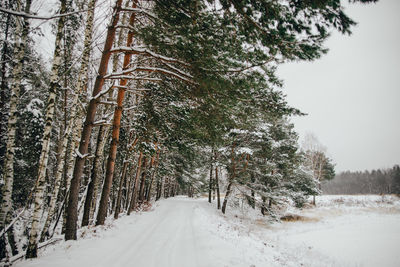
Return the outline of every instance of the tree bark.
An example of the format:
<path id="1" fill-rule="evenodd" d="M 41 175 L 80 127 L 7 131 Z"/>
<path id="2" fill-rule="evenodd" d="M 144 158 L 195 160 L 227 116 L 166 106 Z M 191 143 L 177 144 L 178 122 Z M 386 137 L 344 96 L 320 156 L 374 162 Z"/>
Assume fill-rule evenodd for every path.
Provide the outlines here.
<path id="1" fill-rule="evenodd" d="M 84 169 L 85 155 L 87 152 L 96 112 L 99 101 L 99 95 L 104 84 L 104 76 L 106 75 L 109 61 L 111 55 L 111 51 L 115 36 L 116 26 L 119 20 L 122 0 L 117 0 L 114 9 L 111 23 L 108 29 L 105 43 L 98 71 L 98 75 L 96 78 L 92 94 L 92 97 L 89 103 L 79 146 L 79 153 L 76 159 L 70 190 L 67 210 L 66 211 L 67 215 L 65 236 L 65 240 L 77 240 L 76 229 L 77 231 L 78 208 L 79 188 L 82 174 Z"/>
<path id="2" fill-rule="evenodd" d="M 126 178 L 126 177 L 129 161 L 128 162 L 129 157 L 128 150 L 124 161 L 121 175 L 118 192 L 115 209 L 114 214 L 114 218 L 117 220 L 120 212 L 122 195 L 123 188 Z"/>
<path id="3" fill-rule="evenodd" d="M 86 197 L 85 208 L 82 223 L 82 227 L 93 223 L 96 208 L 100 185 L 102 182 L 102 171 L 104 152 L 104 148 L 110 132 L 110 128 L 106 125 L 100 125 L 98 135 L 96 146 L 95 162 L 92 168 L 90 184 L 89 185 Z M 116 72 L 118 68 L 119 56 L 118 54 L 113 54 L 113 72 Z M 117 45 L 118 47 L 122 45 L 124 31 L 121 28 L 118 34 L 118 38 Z M 110 90 L 108 94 L 108 101 L 112 101 L 113 97 L 113 90 Z M 126 13 L 124 13 L 121 20 L 121 24 L 124 25 L 126 20 Z M 107 113 L 110 109 L 109 107 L 105 107 L 103 113 Z M 128 6 L 129 4 L 129 0 L 126 4 Z"/>
<path id="4" fill-rule="evenodd" d="M 88 6 L 88 10 L 89 8 L 86 24 L 84 46 L 84 50 L 82 58 L 80 70 L 78 80 L 76 87 L 76 93 L 70 110 L 71 116 L 70 120 L 67 125 L 64 135 L 62 138 L 60 151 L 58 153 L 60 158 L 57 165 L 56 170 L 55 184 L 53 193 L 49 207 L 48 212 L 47 218 L 43 228 L 40 241 L 42 242 L 45 240 L 45 236 L 49 236 L 48 230 L 55 211 L 56 203 L 61 183 L 63 171 L 64 171 L 65 157 L 66 152 L 69 138 L 71 134 L 77 118 L 78 95 L 83 91 L 86 86 L 87 80 L 86 82 L 87 77 L 91 46 L 93 29 L 94 11 L 96 0 L 91 0 Z"/>
<path id="5" fill-rule="evenodd" d="M 147 162 L 147 158 L 145 157 L 144 156 L 142 170 L 140 187 L 139 194 L 139 203 L 142 204 L 144 199 L 144 191 L 146 179 L 146 174 L 147 170 L 146 168 Z"/>
<path id="6" fill-rule="evenodd" d="M 212 194 L 212 174 L 213 166 L 211 161 L 210 166 L 209 180 L 208 201 L 210 203 L 213 201 L 211 200 Z M 212 157 L 211 158 L 212 160 Z"/>
<path id="7" fill-rule="evenodd" d="M 59 139 L 57 153 L 58 160 L 57 161 L 55 180 L 51 198 L 50 201 L 48 209 L 48 213 L 41 234 L 39 243 L 40 242 L 44 242 L 49 235 L 49 227 L 52 219 L 54 215 L 56 206 L 56 202 L 58 195 L 59 190 L 61 186 L 62 174 L 63 172 L 65 151 L 62 150 L 67 148 L 66 147 L 66 143 L 64 148 L 64 140 L 69 140 L 63 137 L 64 134 L 62 134 Z"/>
<path id="8" fill-rule="evenodd" d="M 132 168 L 130 172 L 130 176 L 129 181 L 127 186 L 127 190 L 125 200 L 125 210 L 128 210 L 130 205 L 130 201 L 132 193 L 132 189 L 134 181 L 133 182 L 134 178 L 133 171 L 134 168 Z"/>
<path id="9" fill-rule="evenodd" d="M 231 172 L 228 179 L 228 184 L 226 193 L 224 199 L 222 207 L 222 213 L 225 214 L 226 210 L 227 202 L 229 197 L 231 193 L 233 182 L 236 172 L 235 152 L 235 141 L 232 145 L 231 152 Z"/>
<path id="10" fill-rule="evenodd" d="M 160 199 L 162 190 L 161 187 L 161 183 L 162 183 L 161 179 L 162 179 L 161 177 L 159 181 L 157 181 L 157 188 L 156 192 L 157 190 L 156 197 L 156 201 L 158 201 Z"/>
<path id="11" fill-rule="evenodd" d="M 164 198 L 168 198 L 169 196 L 169 185 L 170 179 L 169 177 L 165 177 L 165 178 L 162 185 L 163 191 L 163 196 Z"/>
<path id="12" fill-rule="evenodd" d="M 112 138 L 109 155 L 107 162 L 106 172 L 105 179 L 97 216 L 96 225 L 103 225 L 107 214 L 107 207 L 114 173 L 116 156 L 119 140 L 120 128 L 122 113 L 123 105 L 123 101 L 126 91 L 125 87 L 128 81 L 127 79 L 120 79 L 120 87 L 118 87 L 117 106 L 114 112 Z M 131 60 L 132 54 L 130 53 L 125 53 L 123 63 L 123 70 L 128 68 Z M 133 41 L 134 31 L 129 31 L 128 33 L 126 46 L 130 47 Z M 136 16 L 134 12 L 132 12 L 129 22 L 129 26 L 133 26 Z M 137 0 L 133 0 L 132 8 L 136 8 Z"/>
<path id="13" fill-rule="evenodd" d="M 104 148 L 107 138 L 107 133 L 108 131 L 107 126 L 100 126 L 97 138 L 96 148 L 94 162 L 92 168 L 91 174 L 91 178 L 89 183 L 84 206 L 84 212 L 82 220 L 82 226 L 86 226 L 90 224 L 90 222 L 93 218 L 95 210 L 96 202 L 102 174 L 103 154 Z"/>
<path id="14" fill-rule="evenodd" d="M 60 87 L 59 80 L 59 71 L 62 59 L 61 56 L 61 41 L 63 37 L 64 17 L 61 17 L 58 22 L 56 38 L 55 43 L 55 47 L 49 91 L 49 95 L 45 119 L 45 125 L 43 134 L 42 149 L 39 161 L 38 175 L 37 177 L 35 193 L 34 210 L 32 217 L 32 225 L 29 238 L 29 242 L 26 254 L 26 258 L 37 258 L 37 251 L 38 239 L 40 231 L 40 220 L 43 209 L 46 170 L 49 156 L 51 132 L 54 118 L 56 94 Z M 61 9 L 60 14 L 66 13 L 66 0 L 61 0 Z"/>
<path id="15" fill-rule="evenodd" d="M 134 187 L 133 192 L 131 197 L 130 206 L 129 206 L 127 214 L 130 215 L 130 212 L 136 208 L 137 196 L 139 181 L 141 171 L 141 167 L 142 163 L 143 154 L 141 151 L 140 153 L 137 165 L 137 170 L 135 178 Z"/>
<path id="16" fill-rule="evenodd" d="M 218 166 L 216 166 L 215 169 L 215 180 L 217 195 L 217 209 L 220 209 L 221 208 L 220 199 L 220 194 L 219 183 L 218 170 Z"/>
<path id="17" fill-rule="evenodd" d="M 7 80 L 6 76 L 8 51 L 9 35 L 10 32 L 9 27 L 11 24 L 11 14 L 7 14 L 7 18 L 5 23 L 4 38 L 1 60 L 1 72 L 0 70 L 1 75 L 0 94 L 0 171 L 3 172 L 4 157 L 5 153 L 6 147 L 5 133 L 7 132 L 7 126 L 9 115 L 8 117 L 8 112 L 7 103 L 9 103 L 9 89 Z M 7 8 L 11 10 L 11 4 L 9 0 Z M 18 30 L 15 32 L 19 32 Z M 1 254 L 1 248 L 0 251 Z"/>
<path id="18" fill-rule="evenodd" d="M 261 211 L 262 215 L 265 215 L 266 211 L 265 213 L 266 210 L 265 207 L 266 201 L 266 197 L 262 197 L 262 202 Z"/>
<path id="19" fill-rule="evenodd" d="M 159 158 L 159 151 L 157 151 L 157 155 L 155 161 L 150 165 L 154 166 L 153 169 L 151 176 L 151 178 L 147 194 L 146 199 L 149 203 L 151 199 L 151 193 L 152 187 L 158 166 Z"/>
<path id="20" fill-rule="evenodd" d="M 16 34 L 16 44 L 14 48 L 14 55 L 16 59 L 15 65 L 13 71 L 13 83 L 11 87 L 10 106 L 8 121 L 6 150 L 3 171 L 3 175 L 4 183 L 2 193 L 2 199 L 0 211 L 0 231 L 4 228 L 7 222 L 11 221 L 12 197 L 13 184 L 14 180 L 14 166 L 15 144 L 16 125 L 18 118 L 18 111 L 17 107 L 19 100 L 20 88 L 23 76 L 23 68 L 25 51 L 29 30 L 29 23 L 27 19 L 24 19 L 24 25 L 20 25 L 17 21 Z M 27 0 L 25 8 L 25 13 L 30 13 L 31 0 Z"/>

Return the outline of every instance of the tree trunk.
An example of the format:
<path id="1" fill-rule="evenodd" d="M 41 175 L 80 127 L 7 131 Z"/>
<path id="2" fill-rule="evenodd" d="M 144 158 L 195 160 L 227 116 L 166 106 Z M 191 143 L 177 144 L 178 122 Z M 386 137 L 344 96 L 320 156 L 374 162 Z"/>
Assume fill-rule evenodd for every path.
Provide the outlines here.
<path id="1" fill-rule="evenodd" d="M 160 199 L 161 195 L 161 179 L 162 179 L 161 177 L 159 181 L 157 181 L 157 187 L 156 192 L 157 190 L 156 195 L 156 201 L 158 201 Z"/>
<path id="2" fill-rule="evenodd" d="M 139 202 L 140 204 L 143 203 L 144 197 L 144 191 L 146 179 L 146 174 L 147 170 L 146 167 L 147 161 L 146 157 L 144 157 L 143 162 L 142 170 L 142 174 L 140 186 L 139 195 Z"/>
<path id="3" fill-rule="evenodd" d="M 96 112 L 99 101 L 99 95 L 104 84 L 104 77 L 107 73 L 108 63 L 111 55 L 111 51 L 114 40 L 117 22 L 118 23 L 122 0 L 117 0 L 114 8 L 111 25 L 108 28 L 107 35 L 98 71 L 98 75 L 96 78 L 92 94 L 92 97 L 89 103 L 79 146 L 79 153 L 76 159 L 70 191 L 67 210 L 67 216 L 65 236 L 65 240 L 77 239 L 76 233 L 77 227 L 79 189 L 81 178 L 83 172 L 85 160 L 85 155 L 87 152 Z"/>
<path id="4" fill-rule="evenodd" d="M 266 202 L 266 198 L 264 197 L 262 197 L 262 202 L 261 211 L 262 215 L 265 215 L 266 212 L 264 211 L 266 211 L 265 206 Z"/>
<path id="5" fill-rule="evenodd" d="M 29 242 L 26 254 L 26 258 L 37 258 L 37 247 L 40 230 L 40 220 L 43 209 L 45 182 L 46 184 L 45 178 L 48 160 L 49 156 L 51 132 L 54 118 L 56 94 L 60 87 L 59 80 L 59 71 L 61 64 L 61 41 L 63 37 L 64 17 L 61 17 L 58 22 L 52 70 L 46 114 L 45 119 L 45 125 L 43 134 L 42 149 L 39 161 L 38 175 L 36 183 L 34 207 L 34 211 L 32 217 L 32 225 L 30 233 Z M 66 9 L 66 0 L 61 0 L 61 14 L 65 13 Z"/>
<path id="6" fill-rule="evenodd" d="M 218 166 L 216 166 L 215 169 L 215 182 L 217 194 L 217 209 L 220 209 L 221 208 L 220 199 L 220 194 L 219 183 L 218 170 Z"/>
<path id="7" fill-rule="evenodd" d="M 102 171 L 104 152 L 104 148 L 110 132 L 110 128 L 105 125 L 101 125 L 98 133 L 99 137 L 96 146 L 96 154 L 95 156 L 96 166 L 97 167 L 93 166 L 91 175 L 93 183 L 89 184 L 89 188 L 87 198 L 89 202 L 90 199 L 90 208 L 89 217 L 86 222 L 86 218 L 85 219 L 85 224 L 82 221 L 82 226 L 87 225 L 86 223 L 91 224 L 94 219 L 94 216 L 97 204 L 97 199 L 99 191 L 100 185 L 102 182 Z M 113 72 L 117 72 L 119 59 L 118 54 L 113 54 Z M 118 36 L 118 46 L 121 46 L 123 39 L 123 29 L 120 29 Z M 108 101 L 112 101 L 113 97 L 113 91 L 111 90 L 108 94 Z M 126 13 L 124 13 L 121 20 L 122 26 L 126 20 Z M 106 113 L 110 110 L 107 106 L 103 112 Z M 128 6 L 129 2 L 126 2 L 127 6 Z"/>
<path id="8" fill-rule="evenodd" d="M 115 209 L 114 216 L 115 219 L 119 219 L 118 218 L 120 211 L 122 195 L 123 187 L 125 180 L 129 162 L 128 160 L 128 156 L 126 156 L 126 158 L 124 162 L 120 180 L 118 192 Z"/>
<path id="9" fill-rule="evenodd" d="M 65 140 L 69 141 L 68 140 L 67 138 L 63 138 L 64 134 L 61 134 L 60 138 L 59 139 L 57 153 L 58 158 L 57 162 L 55 180 L 51 198 L 50 201 L 48 209 L 48 213 L 41 234 L 40 241 L 38 242 L 44 242 L 49 236 L 49 227 L 54 215 L 57 202 L 58 193 L 61 186 L 61 182 L 62 178 L 64 163 L 65 151 L 62 150 L 66 149 L 66 145 L 67 147 Z"/>
<path id="10" fill-rule="evenodd" d="M 129 209 L 130 201 L 132 193 L 132 189 L 134 181 L 133 169 L 135 168 L 131 168 L 130 175 L 129 175 L 130 177 L 128 182 L 126 195 L 125 200 L 125 210 L 127 210 Z"/>
<path id="11" fill-rule="evenodd" d="M 9 27 L 11 24 L 11 14 L 7 14 L 7 18 L 5 22 L 4 38 L 3 43 L 2 53 L 1 60 L 1 68 L 0 72 L 1 76 L 0 93 L 0 169 L 1 175 L 3 171 L 4 157 L 6 146 L 5 134 L 7 131 L 7 125 L 9 116 L 9 111 L 6 103 L 9 103 L 10 94 L 10 90 L 6 79 L 7 63 L 7 59 L 9 51 L 8 47 L 9 39 L 9 34 L 10 32 Z M 6 8 L 11 9 L 11 4 L 9 0 Z M 16 30 L 17 34 L 21 30 Z M 2 257 L 0 253 L 0 258 Z M 0 252 L 1 254 L 1 250 L 0 248 Z"/>
<path id="12" fill-rule="evenodd" d="M 130 215 L 130 212 L 136 208 L 137 198 L 139 182 L 140 177 L 141 169 L 143 154 L 141 151 L 140 153 L 137 165 L 137 170 L 135 178 L 134 187 L 133 192 L 131 197 L 130 206 L 129 206 L 127 214 Z"/>
<path id="13" fill-rule="evenodd" d="M 70 111 L 71 115 L 71 119 L 67 125 L 62 141 L 61 148 L 59 152 L 60 160 L 58 161 L 54 188 L 53 195 L 50 202 L 48 215 L 42 232 L 41 238 L 41 242 L 43 242 L 45 237 L 49 235 L 48 230 L 50 223 L 55 211 L 56 203 L 57 198 L 61 183 L 62 175 L 64 170 L 65 158 L 69 137 L 71 135 L 76 118 L 77 114 L 78 96 L 83 90 L 86 86 L 86 79 L 88 71 L 88 67 L 89 63 L 93 29 L 94 11 L 96 0 L 91 0 L 88 6 L 88 15 L 86 23 L 84 46 L 84 50 L 82 58 L 80 70 L 75 95 Z"/>
<path id="14" fill-rule="evenodd" d="M 86 226 L 90 224 L 90 222 L 93 218 L 95 210 L 97 199 L 98 191 L 100 184 L 102 174 L 103 154 L 105 144 L 107 140 L 107 135 L 106 137 L 108 131 L 107 126 L 101 125 L 98 132 L 94 162 L 92 168 L 90 181 L 88 185 L 88 188 L 85 200 L 83 217 L 82 220 L 82 226 Z"/>
<path id="15" fill-rule="evenodd" d="M 251 206 L 254 210 L 255 208 L 255 191 L 253 190 L 251 190 Z"/>
<path id="16" fill-rule="evenodd" d="M 164 196 L 165 198 L 165 189 L 166 179 L 167 179 L 164 175 L 161 179 L 160 195 L 159 199 L 160 198 Z"/>
<path id="17" fill-rule="evenodd" d="M 233 183 L 235 175 L 236 175 L 236 171 L 235 152 L 235 142 L 233 142 L 231 150 L 231 173 L 228 179 L 228 184 L 226 193 L 224 199 L 222 207 L 222 213 L 225 214 L 226 210 L 227 202 L 229 197 L 231 193 Z"/>
<path id="18" fill-rule="evenodd" d="M 2 193 L 2 198 L 0 212 L 0 229 L 1 231 L 10 220 L 11 222 L 12 194 L 14 178 L 14 166 L 15 144 L 16 125 L 18 118 L 18 112 L 17 107 L 19 100 L 20 88 L 23 76 L 23 69 L 25 50 L 29 29 L 29 23 L 27 19 L 24 19 L 24 24 L 22 27 L 17 21 L 16 34 L 16 43 L 14 49 L 14 56 L 16 59 L 14 68 L 12 73 L 13 75 L 13 83 L 11 89 L 10 103 L 9 118 L 8 116 L 7 140 L 5 158 L 3 170 L 3 175 L 4 183 Z M 27 0 L 24 12 L 29 14 L 30 10 L 31 0 Z"/>
<path id="19" fill-rule="evenodd" d="M 151 175 L 151 178 L 147 194 L 147 195 L 146 199 L 149 203 L 151 198 L 151 193 L 152 187 L 158 166 L 159 158 L 159 151 L 157 151 L 157 155 L 155 161 L 150 165 L 154 166 L 153 169 L 153 171 Z"/>
<path id="20" fill-rule="evenodd" d="M 227 189 L 223 203 L 222 208 L 222 213 L 225 214 L 227 203 L 229 197 L 231 192 L 232 183 L 230 180 L 227 187 Z"/>
<path id="21" fill-rule="evenodd" d="M 107 162 L 105 181 L 103 187 L 96 223 L 96 225 L 103 225 L 107 214 L 107 206 L 113 178 L 114 172 L 117 149 L 119 141 L 119 136 L 123 105 L 123 101 L 126 90 L 125 87 L 128 81 L 126 78 L 120 80 L 120 87 L 118 87 L 117 106 L 114 112 L 112 138 L 109 155 Z M 132 54 L 130 53 L 125 53 L 123 63 L 123 70 L 128 68 L 131 60 Z M 126 46 L 130 47 L 133 41 L 134 31 L 129 31 L 128 33 Z M 134 12 L 130 16 L 129 25 L 133 26 L 136 17 Z M 132 8 L 136 8 L 136 0 L 132 4 Z"/>
<path id="22" fill-rule="evenodd" d="M 168 198 L 169 196 L 169 187 L 170 179 L 171 178 L 167 177 L 164 179 L 163 190 L 163 194 L 164 198 Z"/>
<path id="23" fill-rule="evenodd" d="M 213 166 L 211 162 L 210 167 L 209 180 L 208 201 L 210 203 L 212 202 L 211 198 L 212 194 L 212 174 Z"/>

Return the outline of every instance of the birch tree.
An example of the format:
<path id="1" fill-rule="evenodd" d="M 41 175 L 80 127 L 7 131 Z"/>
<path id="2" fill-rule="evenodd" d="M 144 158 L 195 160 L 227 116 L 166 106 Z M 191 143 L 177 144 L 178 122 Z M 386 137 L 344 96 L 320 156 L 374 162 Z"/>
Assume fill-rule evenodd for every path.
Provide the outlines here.
<path id="1" fill-rule="evenodd" d="M 14 48 L 15 61 L 14 68 L 12 72 L 13 76 L 13 80 L 11 88 L 10 105 L 8 123 L 7 142 L 4 166 L 3 171 L 4 183 L 2 195 L 3 196 L 0 211 L 0 229 L 1 231 L 11 219 L 12 199 L 12 195 L 14 176 L 15 137 L 17 120 L 18 118 L 18 114 L 17 105 L 19 100 L 20 88 L 23 76 L 22 72 L 23 68 L 25 49 L 27 42 L 29 31 L 29 22 L 25 17 L 22 21 L 17 19 L 16 32 L 16 42 Z M 27 0 L 24 10 L 25 14 L 30 12 L 31 0 Z"/>
<path id="2" fill-rule="evenodd" d="M 26 258 L 37 258 L 37 249 L 41 226 L 40 224 L 41 214 L 43 210 L 44 193 L 45 185 L 45 177 L 49 155 L 51 132 L 53 124 L 57 91 L 60 90 L 60 82 L 59 69 L 62 63 L 61 52 L 61 42 L 63 37 L 64 17 L 60 17 L 57 24 L 57 31 L 56 36 L 51 78 L 49 89 L 49 96 L 47 104 L 45 119 L 45 126 L 43 134 L 42 149 L 39 162 L 39 166 L 35 190 L 34 209 L 32 217 L 32 225 L 29 237 L 29 242 L 26 254 Z M 64 14 L 66 10 L 66 0 L 60 0 L 61 5 L 60 14 Z"/>
<path id="3" fill-rule="evenodd" d="M 95 8 L 96 0 L 91 0 L 88 5 L 88 10 L 86 24 L 84 45 L 80 69 L 75 93 L 70 110 L 71 118 L 68 123 L 68 124 L 60 143 L 61 148 L 59 152 L 59 160 L 56 169 L 55 184 L 48 210 L 48 214 L 41 235 L 41 241 L 44 241 L 46 236 L 49 236 L 48 230 L 55 211 L 58 194 L 61 186 L 61 182 L 64 169 L 65 157 L 69 138 L 74 127 L 79 125 L 75 122 L 81 118 L 77 118 L 79 105 L 78 100 L 80 94 L 85 91 L 84 88 L 86 88 L 88 70 L 91 48 Z"/>

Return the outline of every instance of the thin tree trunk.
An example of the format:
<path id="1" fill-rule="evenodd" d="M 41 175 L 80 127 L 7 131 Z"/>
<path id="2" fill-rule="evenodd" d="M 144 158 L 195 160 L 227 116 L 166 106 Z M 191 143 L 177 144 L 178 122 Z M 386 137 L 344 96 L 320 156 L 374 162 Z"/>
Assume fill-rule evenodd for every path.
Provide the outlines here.
<path id="1" fill-rule="evenodd" d="M 65 178 L 65 185 L 64 192 L 67 197 L 66 202 L 68 202 L 69 197 L 69 193 L 72 177 L 73 175 L 75 158 L 76 150 L 78 147 L 81 134 L 80 130 L 82 127 L 82 119 L 78 117 L 75 121 L 75 125 L 73 131 L 72 129 L 72 134 L 70 142 L 70 148 L 68 149 L 67 156 L 66 165 L 67 163 Z M 64 235 L 65 231 L 67 222 L 67 213 L 66 211 L 67 207 L 67 203 L 64 205 L 63 222 L 62 232 Z"/>
<path id="2" fill-rule="evenodd" d="M 1 75 L 0 96 L 0 171 L 3 172 L 4 156 L 6 148 L 6 143 L 5 145 L 6 140 L 4 138 L 7 131 L 8 115 L 7 103 L 9 102 L 9 89 L 8 84 L 6 78 L 7 58 L 9 37 L 9 29 L 11 18 L 11 14 L 7 14 L 6 25 L 4 33 L 4 39 L 2 51 L 1 62 L 1 72 L 0 70 Z M 11 9 L 11 5 L 9 0 L 6 8 Z M 19 33 L 19 30 L 15 31 Z"/>
<path id="3" fill-rule="evenodd" d="M 266 198 L 264 197 L 262 197 L 262 202 L 261 211 L 262 215 L 265 215 L 266 212 L 264 211 L 266 211 L 265 206 L 266 202 Z"/>
<path id="4" fill-rule="evenodd" d="M 217 209 L 220 209 L 221 208 L 220 199 L 220 194 L 219 183 L 218 170 L 218 166 L 216 166 L 215 169 L 215 180 L 217 195 Z"/>
<path id="5" fill-rule="evenodd" d="M 134 168 L 132 168 L 130 172 L 130 176 L 129 181 L 127 186 L 127 190 L 125 200 L 125 210 L 127 210 L 129 209 L 130 201 L 132 193 L 133 182 L 134 178 L 133 172 Z"/>
<path id="6" fill-rule="evenodd" d="M 225 214 L 228 198 L 230 196 L 232 184 L 233 184 L 230 180 L 227 187 L 227 189 L 223 203 L 222 208 L 222 213 Z"/>
<path id="7" fill-rule="evenodd" d="M 255 208 L 255 191 L 253 190 L 251 190 L 251 206 L 254 210 Z"/>
<path id="8" fill-rule="evenodd" d="M 99 129 L 96 146 L 94 161 L 92 168 L 91 174 L 91 178 L 89 183 L 84 206 L 84 212 L 82 220 L 82 226 L 86 226 L 90 224 L 90 222 L 94 216 L 95 208 L 97 201 L 98 190 L 100 186 L 100 183 L 102 174 L 103 154 L 104 148 L 107 138 L 107 134 L 108 130 L 106 126 L 101 125 Z"/>
<path id="9" fill-rule="evenodd" d="M 145 156 L 143 160 L 141 179 L 139 194 L 139 202 L 140 204 L 143 203 L 144 197 L 144 191 L 146 178 L 146 174 L 147 170 L 146 167 L 147 163 L 147 159 Z"/>
<path id="10" fill-rule="evenodd" d="M 249 205 L 254 209 L 255 209 L 255 192 L 252 188 L 251 191 L 251 196 L 249 197 L 248 198 Z M 251 174 L 251 178 L 250 180 L 252 184 L 253 182 L 254 184 L 255 180 L 254 174 Z"/>
<path id="11" fill-rule="evenodd" d="M 111 25 L 108 28 L 106 40 L 103 51 L 98 72 L 98 76 L 96 78 L 91 99 L 88 106 L 86 117 L 79 146 L 79 153 L 76 158 L 75 165 L 70 191 L 67 210 L 67 216 L 65 236 L 65 240 L 77 239 L 76 230 L 77 230 L 78 208 L 79 189 L 81 178 L 83 172 L 85 160 L 85 155 L 87 152 L 96 112 L 99 101 L 99 95 L 104 84 L 104 77 L 107 72 L 108 64 L 111 54 L 111 50 L 114 40 L 117 22 L 118 23 L 122 0 L 117 0 L 113 13 Z"/>
<path id="12" fill-rule="evenodd" d="M 146 198 L 148 202 L 150 202 L 151 196 L 151 192 L 154 179 L 155 176 L 157 171 L 159 159 L 159 153 L 161 152 L 157 151 L 157 155 L 154 163 L 151 164 L 154 165 L 152 174 L 151 175 L 151 179 L 147 194 L 147 196 Z"/>
<path id="13" fill-rule="evenodd" d="M 147 179 L 149 183 L 145 184 L 144 193 L 143 201 L 145 200 L 147 201 L 149 189 L 152 182 L 153 176 L 153 172 L 152 170 L 154 166 L 155 159 L 155 155 L 153 155 L 150 160 L 149 168 L 148 169 L 148 173 L 150 176 L 151 177 Z"/>
<path id="14" fill-rule="evenodd" d="M 105 181 L 103 187 L 103 189 L 99 206 L 99 210 L 97 216 L 96 225 L 103 225 L 107 214 L 107 207 L 114 173 L 116 156 L 119 139 L 121 119 L 122 115 L 123 103 L 124 96 L 126 91 L 125 87 L 128 81 L 127 79 L 121 79 L 120 84 L 118 88 L 117 105 L 114 112 L 112 138 L 109 155 L 107 162 Z M 128 68 L 131 60 L 132 54 L 127 52 L 124 56 L 123 65 L 123 70 Z M 134 31 L 129 31 L 128 33 L 126 46 L 130 47 L 133 41 Z M 130 16 L 129 25 L 133 26 L 136 16 L 134 12 Z M 132 3 L 132 8 L 136 8 L 136 0 Z"/>
<path id="15" fill-rule="evenodd" d="M 130 215 L 130 212 L 136 208 L 137 196 L 139 181 L 141 170 L 142 160 L 143 156 L 143 152 L 140 152 L 140 153 L 137 165 L 137 170 L 135 178 L 134 187 L 133 192 L 131 197 L 130 206 L 129 206 L 127 214 Z"/>
<path id="16" fill-rule="evenodd" d="M 230 177 L 229 175 L 227 190 L 224 199 L 222 207 L 222 213 L 225 214 L 226 210 L 227 202 L 229 197 L 231 193 L 233 182 L 236 172 L 236 168 L 235 155 L 234 150 L 235 152 L 235 143 L 233 143 L 231 150 L 231 163 L 232 167 Z"/>
<path id="17" fill-rule="evenodd" d="M 170 181 L 169 177 L 165 177 L 163 185 L 163 196 L 164 198 L 168 198 L 169 196 L 169 179 Z"/>
<path id="18" fill-rule="evenodd" d="M 43 209 L 46 170 L 49 156 L 51 132 L 54 118 L 56 94 L 60 87 L 59 80 L 59 74 L 58 74 L 61 64 L 61 41 L 63 37 L 64 17 L 61 17 L 58 21 L 54 55 L 50 85 L 49 90 L 49 95 L 45 120 L 45 125 L 43 134 L 42 149 L 39 162 L 38 175 L 35 193 L 34 210 L 32 217 L 32 225 L 30 233 L 29 242 L 26 254 L 26 258 L 37 258 L 37 251 L 38 239 L 40 232 L 40 219 Z M 66 0 L 61 0 L 61 14 L 65 13 L 66 9 Z"/>
<path id="19" fill-rule="evenodd" d="M 163 197 L 165 198 L 165 189 L 166 179 L 168 179 L 167 177 L 163 176 L 161 179 L 161 187 L 160 198 Z"/>
<path id="20" fill-rule="evenodd" d="M 55 222 L 53 226 L 52 232 L 49 234 L 50 238 L 52 238 L 55 232 L 57 226 L 61 217 L 61 216 L 63 213 L 65 205 L 68 195 L 65 195 L 64 199 L 63 200 L 57 216 Z"/>
<path id="21" fill-rule="evenodd" d="M 17 107 L 19 100 L 20 88 L 23 76 L 23 68 L 25 51 L 29 30 L 29 23 L 27 19 L 24 19 L 24 25 L 20 25 L 17 20 L 16 35 L 16 44 L 14 48 L 14 57 L 17 57 L 13 71 L 13 83 L 11 88 L 10 107 L 8 121 L 7 143 L 3 171 L 3 175 L 4 183 L 2 193 L 2 199 L 0 211 L 0 229 L 1 231 L 10 220 L 11 222 L 12 197 L 12 193 L 14 178 L 14 166 L 15 144 L 16 125 L 18 118 L 18 112 Z M 28 13 L 30 12 L 31 0 L 27 0 L 24 12 Z"/>
<path id="22" fill-rule="evenodd" d="M 59 152 L 60 159 L 58 162 L 55 181 L 55 185 L 52 198 L 49 206 L 49 210 L 47 218 L 43 228 L 41 238 L 41 242 L 43 242 L 46 235 L 48 236 L 48 230 L 50 223 L 55 211 L 56 203 L 57 198 L 61 183 L 62 176 L 64 168 L 65 160 L 65 156 L 67 149 L 68 141 L 73 129 L 74 123 L 77 118 L 78 95 L 81 93 L 86 86 L 87 83 L 86 78 L 88 73 L 88 69 L 93 31 L 94 11 L 96 0 L 91 0 L 88 6 L 88 10 L 89 8 L 86 24 L 84 46 L 84 50 L 82 58 L 80 70 L 74 99 L 70 110 L 71 118 L 69 122 L 66 127 L 65 133 L 62 139 L 61 149 Z"/>
<path id="23" fill-rule="evenodd" d="M 211 203 L 212 201 L 211 197 L 212 195 L 212 173 L 213 167 L 211 162 L 210 167 L 209 182 L 208 202 Z"/>
<path id="24" fill-rule="evenodd" d="M 59 190 L 61 186 L 62 175 L 63 173 L 65 151 L 62 150 L 66 149 L 66 145 L 67 147 L 65 140 L 69 141 L 68 140 L 67 138 L 63 138 L 62 134 L 59 139 L 58 147 L 57 152 L 58 159 L 57 162 L 55 180 L 54 186 L 54 190 L 52 190 L 52 194 L 48 209 L 48 213 L 41 234 L 40 241 L 38 242 L 44 242 L 49 236 L 49 228 L 50 224 L 55 212 L 56 204 Z"/>
<path id="25" fill-rule="evenodd" d="M 115 219 L 119 219 L 118 218 L 120 212 L 122 195 L 123 187 L 126 177 L 127 170 L 129 162 L 128 160 L 128 156 L 126 156 L 126 158 L 124 162 L 120 180 L 118 192 L 115 209 L 114 216 Z"/>
<path id="26" fill-rule="evenodd" d="M 156 192 L 157 190 L 156 197 L 156 201 L 158 201 L 160 199 L 161 195 L 161 179 L 162 179 L 161 177 L 159 181 L 157 181 L 157 187 Z"/>

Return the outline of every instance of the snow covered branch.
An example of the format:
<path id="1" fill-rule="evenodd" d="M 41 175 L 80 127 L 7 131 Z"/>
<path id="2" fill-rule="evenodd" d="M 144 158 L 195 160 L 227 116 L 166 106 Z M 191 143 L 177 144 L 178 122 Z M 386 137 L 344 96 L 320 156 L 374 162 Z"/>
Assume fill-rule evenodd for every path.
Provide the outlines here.
<path id="1" fill-rule="evenodd" d="M 173 58 L 163 56 L 145 48 L 137 47 L 130 47 L 120 46 L 122 47 L 117 47 L 112 49 L 111 52 L 116 53 L 124 52 L 127 53 L 138 54 L 147 55 L 160 60 L 163 62 L 170 63 L 178 63 L 187 67 L 191 66 L 187 63 Z"/>
<path id="2" fill-rule="evenodd" d="M 114 73 L 109 74 L 105 76 L 105 79 L 119 79 L 123 78 L 130 79 L 138 79 L 133 76 L 125 76 L 127 75 L 137 71 L 148 72 L 152 73 L 153 72 L 157 72 L 175 77 L 183 81 L 191 83 L 196 83 L 192 80 L 192 76 L 187 77 L 186 74 L 181 74 L 162 68 L 152 67 L 136 66 L 138 67 L 131 68 L 120 72 Z M 149 78 L 143 78 L 146 79 L 151 79 Z"/>
<path id="3" fill-rule="evenodd" d="M 88 157 L 89 155 L 90 154 L 86 154 L 82 155 L 77 148 L 75 151 L 77 157 L 82 158 Z"/>
<path id="4" fill-rule="evenodd" d="M 29 19 L 48 20 L 54 19 L 62 17 L 70 16 L 71 15 L 89 11 L 89 10 L 93 10 L 92 9 L 88 9 L 82 10 L 66 13 L 60 14 L 56 14 L 49 16 L 40 16 L 32 15 L 27 13 L 15 11 L 3 8 L 4 7 L 0 7 L 0 12 L 7 13 L 5 14 L 10 14 L 16 16 L 23 17 Z"/>

